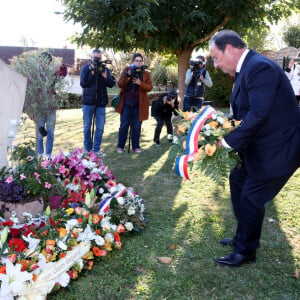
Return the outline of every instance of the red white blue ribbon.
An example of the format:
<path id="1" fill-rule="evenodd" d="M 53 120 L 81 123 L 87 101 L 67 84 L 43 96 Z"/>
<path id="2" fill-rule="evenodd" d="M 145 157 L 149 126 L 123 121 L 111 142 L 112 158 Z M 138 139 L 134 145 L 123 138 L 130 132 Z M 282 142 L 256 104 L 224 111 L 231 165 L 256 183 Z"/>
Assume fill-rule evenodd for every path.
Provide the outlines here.
<path id="1" fill-rule="evenodd" d="M 186 154 L 180 156 L 176 158 L 175 164 L 175 168 L 176 174 L 189 180 L 188 172 L 187 169 L 188 161 L 192 161 L 194 160 L 194 156 L 198 151 L 198 136 L 201 129 L 205 123 L 207 119 L 208 119 L 212 118 L 212 114 L 216 112 L 212 107 L 208 105 L 203 108 L 201 112 L 194 121 L 191 126 L 188 133 L 186 140 Z"/>

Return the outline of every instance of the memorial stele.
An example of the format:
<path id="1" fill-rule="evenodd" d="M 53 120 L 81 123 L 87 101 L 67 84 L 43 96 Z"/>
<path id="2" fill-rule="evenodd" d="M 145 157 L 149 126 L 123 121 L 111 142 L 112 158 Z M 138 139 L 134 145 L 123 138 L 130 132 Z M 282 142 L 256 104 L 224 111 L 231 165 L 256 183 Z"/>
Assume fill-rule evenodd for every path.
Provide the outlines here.
<path id="1" fill-rule="evenodd" d="M 7 156 L 8 146 L 11 146 L 13 140 L 15 136 L 22 113 L 25 98 L 27 79 L 25 77 L 14 70 L 8 65 L 0 59 L 0 127 L 0 168 L 7 165 Z"/>

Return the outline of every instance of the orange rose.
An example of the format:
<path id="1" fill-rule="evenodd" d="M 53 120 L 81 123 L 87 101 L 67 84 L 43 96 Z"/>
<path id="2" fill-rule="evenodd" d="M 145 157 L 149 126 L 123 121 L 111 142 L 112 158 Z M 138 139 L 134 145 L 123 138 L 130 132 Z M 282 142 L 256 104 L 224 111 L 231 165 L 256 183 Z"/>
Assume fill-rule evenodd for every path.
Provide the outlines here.
<path id="1" fill-rule="evenodd" d="M 215 144 L 211 146 L 210 144 L 206 144 L 205 147 L 205 153 L 209 156 L 213 156 L 214 152 L 215 154 L 216 148 L 216 144 Z"/>
<path id="2" fill-rule="evenodd" d="M 219 123 L 215 121 L 211 121 L 210 123 L 209 121 L 209 125 L 213 128 L 217 128 L 218 124 Z"/>
<path id="3" fill-rule="evenodd" d="M 190 120 L 192 118 L 193 114 L 193 112 L 187 111 L 182 113 L 185 120 Z"/>
<path id="4" fill-rule="evenodd" d="M 182 124 L 179 124 L 178 126 L 178 130 L 179 132 L 177 133 L 183 132 L 184 134 L 185 130 L 185 129 Z"/>
<path id="5" fill-rule="evenodd" d="M 231 122 L 227 120 L 224 120 L 223 127 L 225 129 L 231 128 Z"/>
<path id="6" fill-rule="evenodd" d="M 61 238 L 65 237 L 67 233 L 67 232 L 66 228 L 62 228 L 62 226 L 59 230 L 59 234 Z"/>
<path id="7" fill-rule="evenodd" d="M 198 151 L 195 155 L 195 159 L 196 161 L 200 160 L 200 159 L 203 155 L 204 153 L 203 148 L 202 146 L 199 150 L 198 148 Z"/>

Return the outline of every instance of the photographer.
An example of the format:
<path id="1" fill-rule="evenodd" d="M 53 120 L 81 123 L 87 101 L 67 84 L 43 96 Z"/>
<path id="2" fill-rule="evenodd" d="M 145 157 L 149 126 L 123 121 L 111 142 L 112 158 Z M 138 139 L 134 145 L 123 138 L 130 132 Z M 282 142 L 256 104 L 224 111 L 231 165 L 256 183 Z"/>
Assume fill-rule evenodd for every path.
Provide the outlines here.
<path id="1" fill-rule="evenodd" d="M 285 69 L 285 72 L 287 76 L 289 79 L 294 91 L 298 104 L 300 104 L 300 61 L 300 51 L 298 54 L 298 58 L 294 59 L 291 59 L 288 68 Z"/>
<path id="2" fill-rule="evenodd" d="M 154 134 L 154 143 L 156 146 L 160 146 L 160 136 L 163 125 L 165 124 L 167 128 L 168 140 L 171 146 L 173 143 L 173 131 L 172 120 L 173 112 L 176 113 L 175 109 L 178 109 L 178 105 L 179 103 L 177 99 L 177 93 L 175 88 L 170 88 L 168 92 L 161 95 L 156 101 L 154 105 L 155 109 L 153 115 L 157 122 Z"/>
<path id="3" fill-rule="evenodd" d="M 203 56 L 197 56 L 196 60 L 190 60 L 190 67 L 186 73 L 185 83 L 187 86 L 185 90 L 184 100 L 183 105 L 183 111 L 196 111 L 201 108 L 204 98 L 205 90 L 205 86 L 212 87 L 213 84 L 210 77 L 209 72 L 205 68 L 205 60 Z"/>
<path id="4" fill-rule="evenodd" d="M 84 128 L 84 151 L 88 152 L 92 151 L 101 157 L 106 155 L 100 151 L 106 116 L 105 106 L 108 104 L 107 87 L 113 87 L 116 82 L 109 70 L 105 65 L 106 63 L 110 63 L 110 61 L 101 62 L 102 56 L 101 51 L 97 49 L 92 50 L 91 63 L 83 66 L 80 76 L 80 84 L 83 89 L 82 100 L 82 104 Z M 91 127 L 94 119 L 95 120 L 96 128 L 94 135 L 94 145 L 92 145 Z"/>
<path id="5" fill-rule="evenodd" d="M 149 115 L 149 102 L 147 92 L 152 91 L 152 83 L 149 72 L 146 71 L 143 65 L 143 56 L 139 53 L 135 53 L 133 56 L 132 64 L 124 69 L 121 74 L 118 84 L 120 91 L 120 100 L 118 105 L 116 111 L 121 114 L 120 119 L 120 125 L 118 139 L 117 153 L 123 153 L 128 133 L 129 126 L 131 128 L 132 134 L 131 136 L 133 152 L 136 153 L 141 153 L 140 144 L 140 137 L 142 121 L 147 120 Z"/>

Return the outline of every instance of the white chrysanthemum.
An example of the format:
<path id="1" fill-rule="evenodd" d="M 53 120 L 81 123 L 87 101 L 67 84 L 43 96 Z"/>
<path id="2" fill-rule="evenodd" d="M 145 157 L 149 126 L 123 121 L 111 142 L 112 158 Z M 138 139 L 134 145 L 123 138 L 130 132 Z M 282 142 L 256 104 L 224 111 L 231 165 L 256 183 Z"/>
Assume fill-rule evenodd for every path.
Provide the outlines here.
<path id="1" fill-rule="evenodd" d="M 104 245 L 105 241 L 103 238 L 104 237 L 98 236 L 96 236 L 95 239 L 95 243 L 99 246 L 100 246 Z"/>
<path id="2" fill-rule="evenodd" d="M 134 215 L 135 213 L 135 208 L 131 206 L 130 206 L 127 212 L 128 215 Z"/>
<path id="3" fill-rule="evenodd" d="M 124 197 L 118 197 L 117 200 L 118 204 L 122 206 L 123 204 L 124 206 L 125 200 L 124 202 Z"/>
<path id="4" fill-rule="evenodd" d="M 126 222 L 124 225 L 126 229 L 126 230 L 131 231 L 132 231 L 133 227 L 133 224 L 130 222 Z"/>
<path id="5" fill-rule="evenodd" d="M 211 129 L 210 125 L 208 124 L 207 123 L 204 127 L 204 129 L 209 130 Z"/>
<path id="6" fill-rule="evenodd" d="M 104 192 L 104 190 L 101 186 L 101 188 L 99 188 L 98 192 L 101 194 L 105 193 Z"/>
<path id="7" fill-rule="evenodd" d="M 84 158 L 81 162 L 84 167 L 89 169 L 93 169 L 96 165 L 96 164 L 95 162 L 89 161 L 85 159 Z"/>
<path id="8" fill-rule="evenodd" d="M 66 244 L 59 240 L 57 240 L 57 246 L 63 250 L 67 250 L 68 248 Z"/>

